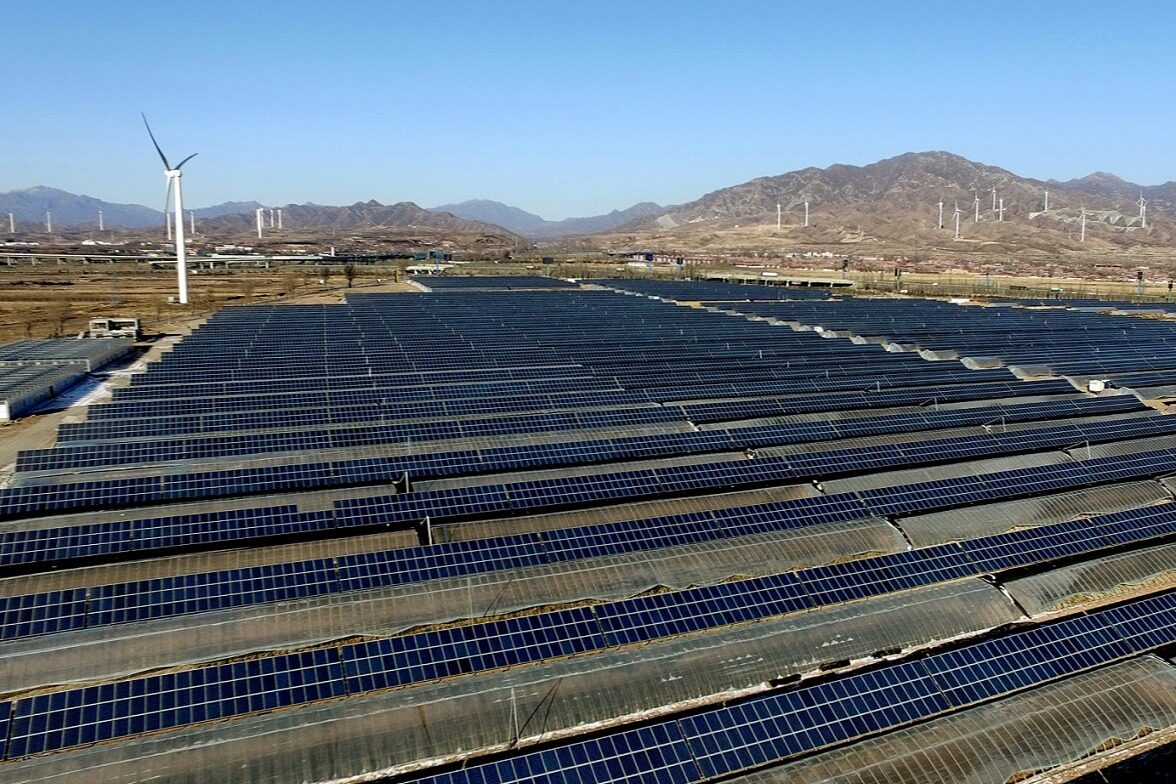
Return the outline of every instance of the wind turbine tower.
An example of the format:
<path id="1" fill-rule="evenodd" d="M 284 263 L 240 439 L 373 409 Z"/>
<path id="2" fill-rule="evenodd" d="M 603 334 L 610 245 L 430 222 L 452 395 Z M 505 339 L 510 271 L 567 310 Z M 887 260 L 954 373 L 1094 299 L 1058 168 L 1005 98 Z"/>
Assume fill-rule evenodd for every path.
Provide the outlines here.
<path id="1" fill-rule="evenodd" d="M 51 212 L 47 210 L 45 214 L 46 216 L 46 233 L 52 233 L 52 229 Z"/>
<path id="2" fill-rule="evenodd" d="M 270 208 L 268 211 L 269 228 L 275 228 L 275 218 L 274 209 Z"/>
<path id="3" fill-rule="evenodd" d="M 1003 215 L 1004 211 L 1003 200 L 1003 196 L 999 200 L 999 206 L 998 221 L 1003 222 Z"/>
<path id="4" fill-rule="evenodd" d="M 277 228 L 282 230 L 283 226 L 282 217 L 283 219 L 283 213 L 281 209 L 277 209 Z"/>
<path id="5" fill-rule="evenodd" d="M 1044 199 L 1043 212 L 1048 212 L 1049 208 L 1049 194 L 1048 190 L 1044 190 Z"/>
<path id="6" fill-rule="evenodd" d="M 997 206 L 997 191 L 995 185 L 992 189 L 992 211 L 996 212 Z"/>
<path id="7" fill-rule="evenodd" d="M 961 211 L 959 207 L 957 202 L 955 205 L 954 215 L 955 219 L 955 239 L 958 240 L 960 239 L 960 219 Z"/>
<path id="8" fill-rule="evenodd" d="M 15 234 L 14 214 L 9 211 L 8 216 L 10 229 L 10 233 Z"/>
<path id="9" fill-rule="evenodd" d="M 194 211 L 189 212 L 190 226 L 190 231 L 193 236 L 196 232 L 195 225 L 195 215 Z"/>
<path id="10" fill-rule="evenodd" d="M 175 167 L 171 166 L 156 140 L 144 114 L 143 120 L 153 144 L 165 168 L 165 176 L 167 180 L 169 194 L 174 188 L 175 206 L 175 237 L 177 276 L 179 295 L 178 302 L 182 305 L 188 304 L 188 294 L 186 260 L 186 249 L 184 231 L 182 191 L 181 181 L 183 165 L 197 154 L 195 153 L 183 159 Z M 168 227 L 172 226 L 169 220 Z"/>
<path id="11" fill-rule="evenodd" d="M 1147 201 L 1141 193 L 1138 203 L 1140 210 L 1140 214 L 1141 228 L 1146 229 L 1147 226 L 1146 221 L 1146 209 Z"/>
<path id="12" fill-rule="evenodd" d="M 938 229 L 941 230 L 943 229 L 943 201 L 941 197 L 938 203 Z"/>
<path id="13" fill-rule="evenodd" d="M 104 231 L 104 218 L 103 211 L 99 209 L 98 214 L 98 225 L 99 231 Z"/>
<path id="14" fill-rule="evenodd" d="M 781 228 L 782 215 L 781 210 L 781 204 L 777 202 L 776 206 L 777 210 L 777 217 L 776 228 L 778 232 Z"/>
<path id="15" fill-rule="evenodd" d="M 1087 212 L 1083 206 L 1081 214 L 1081 225 L 1080 242 L 1084 242 L 1086 233 L 1086 222 Z"/>
<path id="16" fill-rule="evenodd" d="M 263 218 L 264 208 L 257 208 L 255 212 L 256 218 L 257 235 L 260 240 L 263 236 Z"/>
<path id="17" fill-rule="evenodd" d="M 979 223 L 980 206 L 980 202 L 978 194 L 974 193 L 974 223 Z"/>
<path id="18" fill-rule="evenodd" d="M 804 221 L 804 226 L 809 228 L 809 201 L 805 199 L 804 206 L 805 214 Z"/>

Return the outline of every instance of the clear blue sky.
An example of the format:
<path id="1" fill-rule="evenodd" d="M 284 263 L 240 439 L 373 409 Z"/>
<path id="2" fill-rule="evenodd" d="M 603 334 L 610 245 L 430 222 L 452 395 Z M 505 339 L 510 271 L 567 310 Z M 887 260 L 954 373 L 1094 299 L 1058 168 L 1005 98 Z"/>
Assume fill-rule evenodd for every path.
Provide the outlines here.
<path id="1" fill-rule="evenodd" d="M 138 118 L 143 110 L 172 159 L 200 152 L 185 169 L 185 200 L 196 207 L 239 198 L 273 204 L 411 200 L 425 206 L 473 198 L 499 199 L 552 219 L 603 212 L 642 200 L 684 202 L 717 188 L 810 165 L 863 164 L 908 151 L 944 149 L 1027 176 L 1066 179 L 1101 169 L 1147 185 L 1176 179 L 1176 99 L 1176 5 L 1164 2 L 836 2 L 392 2 L 100 2 L 19 0 L 6 6 L 2 16 L 4 76 L 0 81 L 0 191 L 45 184 L 110 200 L 163 206 L 164 179 Z"/>

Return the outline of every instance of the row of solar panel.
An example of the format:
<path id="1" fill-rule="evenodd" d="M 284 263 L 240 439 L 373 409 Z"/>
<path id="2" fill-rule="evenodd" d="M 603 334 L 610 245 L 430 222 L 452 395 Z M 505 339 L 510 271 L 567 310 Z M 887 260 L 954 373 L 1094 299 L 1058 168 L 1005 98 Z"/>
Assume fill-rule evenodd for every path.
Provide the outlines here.
<path id="1" fill-rule="evenodd" d="M 237 401 L 232 408 L 242 413 L 225 413 L 220 408 L 215 415 L 181 414 L 165 419 L 143 419 L 150 407 L 118 404 L 109 412 L 91 422 L 70 424 L 59 432 L 59 441 L 115 436 L 134 437 L 236 429 L 262 422 L 274 426 L 303 425 L 417 418 L 449 415 L 445 413 L 428 413 L 475 406 L 481 401 L 457 400 L 434 400 L 405 403 L 394 395 L 365 393 L 361 398 L 371 397 L 371 404 L 359 406 L 350 394 L 341 406 L 339 395 L 322 395 L 288 400 L 285 406 L 264 406 L 259 396 Z M 658 389 L 646 390 L 626 379 L 617 379 L 629 392 L 605 391 L 600 393 L 578 394 L 574 398 L 584 400 L 611 395 L 639 404 L 648 404 L 654 401 L 694 399 L 710 397 L 748 397 L 767 394 L 815 394 L 844 391 L 866 392 L 887 389 L 973 383 L 1010 378 L 1007 371 L 920 371 L 911 374 L 774 382 L 766 392 L 761 384 L 698 384 L 690 386 L 672 386 L 670 377 L 649 382 Z M 511 396 L 517 399 L 548 400 L 551 407 L 576 408 L 569 396 Z M 175 410 L 179 401 L 173 400 L 164 410 Z M 240 409 L 252 402 L 262 410 Z M 782 383 L 791 388 L 787 392 L 773 388 Z M 491 396 L 496 405 L 502 405 L 503 398 Z M 724 378 L 732 375 L 722 371 Z"/>
<path id="2" fill-rule="evenodd" d="M 672 361 L 676 358 L 709 362 L 770 358 L 792 360 L 791 364 L 780 363 L 782 367 L 817 366 L 842 358 L 871 365 L 880 362 L 885 353 L 878 347 L 810 338 L 803 340 L 796 338 L 780 339 L 761 332 L 744 338 L 720 340 L 711 344 L 706 337 L 683 342 L 668 342 L 643 348 L 630 347 L 627 353 L 616 353 L 616 341 L 603 341 L 599 347 L 558 343 L 541 347 L 517 346 L 517 352 L 511 352 L 512 345 L 490 346 L 471 344 L 462 351 L 421 349 L 429 357 L 395 363 L 373 361 L 340 363 L 306 361 L 305 375 L 322 375 L 327 371 L 340 376 L 372 376 L 376 382 L 403 384 L 400 377 L 412 373 L 433 374 L 454 373 L 462 366 L 479 371 L 503 371 L 517 367 L 557 366 L 574 363 L 599 370 L 627 368 L 635 370 L 642 364 Z M 257 359 L 259 367 L 250 366 L 206 373 L 201 365 L 189 370 L 151 368 L 153 373 L 138 381 L 131 390 L 163 384 L 225 384 L 228 390 L 245 381 L 279 380 L 293 375 L 294 357 L 276 357 L 268 360 Z"/>
<path id="3" fill-rule="evenodd" d="M 92 441 L 164 435 L 174 436 L 237 430 L 289 427 L 306 427 L 346 422 L 391 422 L 405 418 L 451 417 L 457 414 L 448 403 L 422 403 L 411 407 L 353 406 L 332 406 L 303 409 L 271 409 L 230 413 L 151 418 L 135 417 L 130 420 L 115 420 L 108 418 L 91 422 L 61 423 L 58 428 L 58 445 L 71 445 Z M 511 401 L 498 401 L 495 407 L 498 411 L 462 411 L 466 422 L 470 418 L 508 411 L 516 405 Z M 542 403 L 535 403 L 533 408 L 577 408 L 575 402 L 545 396 Z M 631 397 L 637 407 L 651 405 L 639 402 L 643 396 L 639 393 L 621 393 Z M 1114 406 L 1128 406 L 1123 401 L 1129 396 L 1120 396 L 1121 400 Z M 1003 416 L 992 407 L 995 416 Z M 523 408 L 525 404 L 517 404 L 517 408 Z"/>
<path id="4" fill-rule="evenodd" d="M 234 412 L 265 411 L 356 406 L 377 406 L 398 418 L 422 417 L 493 411 L 526 410 L 530 408 L 573 408 L 600 405 L 645 404 L 655 401 L 647 390 L 625 390 L 616 389 L 552 394 L 524 394 L 445 400 L 406 401 L 380 390 L 308 391 L 282 395 L 252 394 L 234 397 L 175 399 L 112 403 L 94 407 L 89 414 L 89 422 L 157 417 L 183 417 Z M 932 399 L 937 389 L 950 390 L 964 400 L 1038 393 L 1032 390 L 1053 388 L 1061 392 L 1075 392 L 1073 386 L 1062 380 L 995 384 L 974 382 L 966 385 L 931 387 L 928 395 L 916 396 L 920 402 Z M 833 411 L 843 407 L 837 395 L 826 395 L 816 400 L 830 399 Z M 692 398 L 680 389 L 675 393 L 684 401 Z M 863 379 L 862 388 L 869 389 L 870 383 Z M 858 395 L 853 398 L 860 406 L 862 398 Z"/>
<path id="5" fill-rule="evenodd" d="M 35 695 L 9 702 L 0 717 L 0 729 L 9 740 L 3 758 L 10 759 L 99 741 L 403 685 L 399 672 L 430 679 L 513 665 L 607 647 L 607 642 L 593 626 L 590 607 L 550 613 L 553 626 L 531 616 L 372 642 L 272 656 Z M 697 765 L 702 777 L 711 778 L 1016 691 L 1172 643 L 1176 629 L 1176 600 L 1169 593 L 930 654 L 924 658 L 838 678 L 811 686 L 799 686 L 699 712 L 655 726 L 677 727 L 682 766 Z M 652 781 L 693 780 L 665 775 L 665 767 L 655 762 L 660 755 L 633 754 L 634 774 L 649 773 Z M 468 781 L 469 770 L 479 772 L 474 781 L 503 781 L 475 767 L 444 775 L 443 780 Z M 617 762 L 613 753 L 585 762 L 609 768 Z M 577 757 L 571 753 L 551 755 L 558 765 Z M 534 774 L 541 771 L 527 764 L 528 781 L 536 780 Z M 676 733 L 652 733 L 651 737 L 667 740 Z M 633 732 L 620 730 L 605 739 Z M 624 752 L 639 751 L 621 743 Z"/>
<path id="6" fill-rule="evenodd" d="M 668 354 L 671 347 L 679 346 L 689 354 L 727 353 L 730 349 L 787 348 L 801 354 L 864 353 L 881 351 L 877 346 L 854 347 L 849 344 L 831 344 L 809 331 L 765 330 L 765 325 L 700 313 L 676 320 L 665 306 L 647 305 L 638 313 L 616 315 L 591 311 L 552 313 L 551 306 L 564 306 L 566 298 L 558 297 L 545 303 L 543 331 L 534 329 L 537 312 L 470 323 L 451 313 L 441 318 L 411 319 L 396 325 L 375 330 L 356 324 L 345 332 L 302 341 L 290 333 L 306 329 L 296 325 L 270 325 L 248 336 L 205 325 L 243 349 L 231 357 L 224 340 L 210 341 L 188 340 L 153 366 L 168 375 L 212 368 L 218 356 L 229 357 L 224 369 L 247 370 L 254 364 L 278 363 L 302 355 L 312 367 L 414 364 L 421 360 L 422 348 L 447 359 L 464 351 L 480 357 L 509 346 L 516 346 L 523 358 L 541 357 L 566 349 L 572 353 L 598 357 L 606 345 L 625 348 L 627 352 Z M 405 337 L 404 330 L 433 330 L 437 335 L 423 340 Z"/>
<path id="7" fill-rule="evenodd" d="M 1099 398 L 1073 399 L 1022 404 L 1011 404 L 883 416 L 853 418 L 827 422 L 812 422 L 691 432 L 658 436 L 638 436 L 610 440 L 618 456 L 675 456 L 733 449 L 759 448 L 773 445 L 796 444 L 891 433 L 913 432 L 966 426 L 1040 421 L 1069 417 L 1104 415 L 1146 410 L 1145 406 L 1132 395 L 1121 395 Z M 533 431 L 552 431 L 561 421 L 574 426 L 586 422 L 583 417 L 544 415 Z M 502 420 L 514 426 L 526 426 L 536 418 Z M 445 437 L 446 428 L 427 431 L 428 440 Z M 22 453 L 21 464 L 28 471 L 34 465 Z M 488 421 L 482 425 L 483 432 L 498 423 Z M 412 468 L 399 466 L 401 472 L 419 473 Z M 371 437 L 383 434 L 382 430 L 374 429 Z M 655 451 L 658 446 L 666 446 L 666 451 Z M 308 478 L 309 468 L 301 474 Z M 463 422 L 460 428 L 472 423 Z"/>
<path id="8" fill-rule="evenodd" d="M 733 431 L 706 431 L 577 443 L 511 447 L 388 458 L 378 458 L 170 476 L 158 476 L 0 489 L 0 519 L 114 505 L 125 506 L 215 495 L 235 495 L 285 489 L 371 484 L 414 478 L 493 473 L 564 464 L 592 464 L 681 453 L 717 451 L 734 447 Z M 1158 416 L 1089 422 L 909 443 L 800 453 L 787 456 L 684 466 L 652 473 L 637 486 L 627 481 L 628 472 L 543 482 L 544 497 L 556 501 L 562 489 L 580 502 L 585 483 L 614 488 L 617 493 L 599 492 L 596 500 L 612 500 L 646 493 L 656 495 L 719 487 L 735 487 L 830 478 L 873 470 L 961 460 L 1165 434 L 1176 432 L 1176 420 Z M 478 486 L 451 492 L 450 504 L 459 496 L 474 500 L 485 492 Z M 759 429 L 749 429 L 746 443 L 753 443 Z"/>
<path id="9" fill-rule="evenodd" d="M 906 445 L 885 445 L 867 448 L 682 466 L 510 483 L 503 483 L 338 500 L 334 506 L 347 517 L 347 525 L 412 525 L 427 519 L 439 523 L 584 505 L 630 501 L 641 498 L 778 484 L 834 472 L 861 473 L 910 464 Z M 1007 489 L 1015 495 L 1033 494 L 1047 485 L 1082 486 L 1116 480 L 1120 471 L 1136 475 L 1154 475 L 1176 469 L 1176 452 L 1166 450 L 1023 469 L 1023 475 L 1009 482 Z M 943 441 L 938 445 L 944 458 L 957 460 L 974 456 L 976 450 L 991 449 L 991 440 L 1029 452 L 1053 446 L 1077 445 L 1082 439 L 1061 444 L 1068 436 L 1041 439 L 1038 433 L 1026 431 Z M 892 488 L 873 491 L 874 509 L 881 516 L 913 512 L 932 500 L 911 496 L 900 498 Z M 965 486 L 976 497 L 992 488 L 974 486 L 972 477 L 944 481 L 933 490 L 942 505 L 948 491 L 961 495 L 954 505 L 966 505 Z M 928 454 L 916 450 L 914 461 L 925 461 Z M 1083 432 L 1092 435 L 1099 431 L 1087 427 Z M 1063 433 L 1077 428 L 1058 428 Z M 1041 486 L 1029 487 L 1030 479 Z"/>
<path id="10" fill-rule="evenodd" d="M 1173 640 L 1173 596 L 1169 594 L 1135 601 L 1087 616 L 1068 619 L 938 653 L 913 662 L 894 664 L 809 686 L 799 686 L 634 729 L 619 729 L 587 739 L 573 739 L 535 751 L 525 751 L 415 779 L 418 784 L 521 784 L 534 781 L 625 782 L 629 784 L 695 784 L 782 761 L 787 758 L 895 728 L 1064 677 L 1168 644 Z"/>
<path id="11" fill-rule="evenodd" d="M 1076 391 L 1072 384 L 1061 379 L 1024 382 L 1003 382 L 888 390 L 859 393 L 855 392 L 781 399 L 751 399 L 701 403 L 683 403 L 682 407 L 689 421 L 704 423 L 777 416 L 901 406 L 926 406 L 975 400 L 1036 395 L 1051 395 L 1072 393 Z"/>
<path id="12" fill-rule="evenodd" d="M 391 424 L 218 436 L 206 438 L 178 438 L 77 445 L 25 451 L 18 454 L 17 471 L 50 471 L 237 456 L 275 452 L 295 452 L 404 444 L 500 436 L 687 423 L 680 408 L 672 407 L 649 407 L 614 410 L 522 415 L 455 421 L 439 421 L 411 424 Z"/>
<path id="13" fill-rule="evenodd" d="M 833 499 L 835 504 L 790 504 L 766 505 L 463 542 L 243 568 L 0 598 L 0 640 L 406 584 L 716 541 L 867 517 L 858 498 Z M 944 545 L 759 578 L 598 605 L 594 616 L 610 645 L 634 642 L 858 599 L 967 576 L 997 573 L 1008 569 L 1099 552 L 1108 547 L 1131 545 L 1176 534 L 1176 506 L 1165 504 Z"/>
<path id="14" fill-rule="evenodd" d="M 277 427 L 417 418 L 432 416 L 450 416 L 444 409 L 468 407 L 471 401 L 423 401 L 407 405 L 402 402 L 390 403 L 391 397 L 381 394 L 378 403 L 360 406 L 349 400 L 347 405 L 339 405 L 334 397 L 326 397 L 328 402 L 294 407 L 266 407 L 259 411 L 202 415 L 194 412 L 163 419 L 144 419 L 142 410 L 137 411 L 132 418 L 125 417 L 123 405 L 92 422 L 68 423 L 60 427 L 58 442 L 120 437 L 126 438 L 239 429 L 262 426 Z M 961 370 L 868 378 L 844 378 L 786 383 L 796 385 L 795 393 L 813 393 L 848 390 L 861 391 L 985 381 L 974 371 Z M 687 388 L 668 386 L 668 379 L 661 379 L 655 391 L 605 392 L 638 404 L 649 405 L 654 398 L 669 400 L 695 397 L 730 396 L 735 385 L 701 385 Z M 567 396 L 531 396 L 537 400 L 546 400 L 560 408 L 576 408 Z M 746 385 L 741 396 L 765 394 L 753 385 Z M 575 396 L 590 401 L 599 394 Z M 491 396 L 496 403 L 502 398 Z"/>

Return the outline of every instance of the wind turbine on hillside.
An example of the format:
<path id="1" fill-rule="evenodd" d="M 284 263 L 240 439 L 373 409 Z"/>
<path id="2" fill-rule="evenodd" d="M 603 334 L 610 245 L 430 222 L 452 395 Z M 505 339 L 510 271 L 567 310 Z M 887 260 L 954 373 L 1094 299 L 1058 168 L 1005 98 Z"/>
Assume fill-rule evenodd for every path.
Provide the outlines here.
<path id="1" fill-rule="evenodd" d="M 955 239 L 958 240 L 960 239 L 960 219 L 961 211 L 958 205 L 958 202 L 956 202 L 954 211 L 955 223 Z"/>
<path id="2" fill-rule="evenodd" d="M 1084 242 L 1086 233 L 1086 224 L 1087 212 L 1083 206 L 1081 209 L 1081 227 L 1080 242 Z"/>
<path id="3" fill-rule="evenodd" d="M 195 157 L 196 152 L 183 159 L 175 167 L 171 166 L 155 138 L 144 113 L 143 120 L 152 142 L 164 165 L 169 197 L 174 188 L 175 208 L 175 228 L 174 232 L 177 264 L 177 275 L 179 294 L 179 304 L 184 305 L 188 304 L 188 295 L 182 195 L 181 179 L 182 175 L 181 169 L 185 163 Z M 165 215 L 167 211 L 167 200 L 165 196 Z"/>
<path id="4" fill-rule="evenodd" d="M 1141 192 L 1138 203 L 1140 210 L 1140 214 L 1141 228 L 1146 229 L 1147 226 L 1146 221 L 1146 211 L 1147 201 Z"/>
<path id="5" fill-rule="evenodd" d="M 943 229 L 943 209 L 944 205 L 943 200 L 941 195 L 938 205 L 938 229 L 941 230 Z"/>
<path id="6" fill-rule="evenodd" d="M 974 223 L 978 223 L 980 214 L 980 200 L 977 193 L 974 192 Z"/>

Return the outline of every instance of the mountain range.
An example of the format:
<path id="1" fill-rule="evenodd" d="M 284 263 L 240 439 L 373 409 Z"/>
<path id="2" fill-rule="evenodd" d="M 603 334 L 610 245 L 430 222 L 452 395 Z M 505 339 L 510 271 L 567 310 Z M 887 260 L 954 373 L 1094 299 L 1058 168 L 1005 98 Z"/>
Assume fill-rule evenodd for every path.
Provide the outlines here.
<path id="1" fill-rule="evenodd" d="M 1143 187 L 1104 172 L 1062 182 L 1021 177 L 1005 169 L 975 162 L 945 151 L 904 154 L 862 166 L 836 164 L 825 168 L 809 168 L 755 179 L 708 193 L 691 202 L 664 207 L 647 201 L 603 215 L 553 221 L 497 201 L 475 200 L 425 209 L 409 201 L 386 205 L 371 201 L 337 207 L 307 204 L 282 207 L 286 230 L 339 231 L 391 228 L 480 235 L 507 244 L 519 244 L 522 236 L 563 246 L 611 249 L 641 247 L 690 251 L 759 252 L 777 254 L 783 249 L 823 248 L 855 253 L 935 246 L 953 252 L 978 251 L 988 255 L 1017 252 L 1099 252 L 1138 248 L 1169 249 L 1176 246 L 1176 182 Z M 44 187 L 0 194 L 0 215 L 11 210 L 31 232 L 41 230 L 46 209 L 53 212 L 54 226 L 94 227 L 101 208 L 107 227 L 159 227 L 162 213 L 139 205 L 113 204 Z M 257 202 L 232 202 L 195 211 L 204 231 L 236 235 L 253 232 Z M 1136 204 L 1141 195 L 1148 200 L 1146 227 Z M 960 237 L 953 236 L 957 210 L 960 218 Z M 810 210 L 809 226 L 802 222 L 805 202 Z"/>
<path id="2" fill-rule="evenodd" d="M 115 203 L 50 187 L 38 186 L 31 188 L 0 193 L 0 216 L 12 212 L 14 220 L 44 227 L 47 212 L 51 213 L 53 225 L 63 227 L 97 227 L 101 210 L 104 226 L 133 229 L 155 227 L 163 225 L 163 212 L 143 205 Z M 229 214 L 251 212 L 262 205 L 256 202 L 235 201 L 192 210 L 199 220 Z"/>
<path id="3" fill-rule="evenodd" d="M 828 250 L 848 254 L 916 252 L 920 246 L 958 254 L 977 252 L 994 258 L 1004 254 L 1113 253 L 1129 248 L 1169 249 L 1176 245 L 1176 182 L 1143 187 L 1102 172 L 1063 182 L 1022 177 L 999 167 L 978 163 L 946 151 L 902 154 L 863 166 L 838 165 L 808 168 L 728 186 L 591 239 L 594 247 L 671 249 L 677 252 L 732 252 L 777 254 L 782 250 Z M 1146 227 L 1136 203 L 1141 194 L 1148 200 Z M 809 202 L 810 224 L 804 224 L 805 202 Z M 959 239 L 954 232 L 957 207 L 960 219 Z M 1049 210 L 1045 209 L 1045 191 L 1049 191 Z M 781 213 L 777 230 L 777 204 Z"/>

